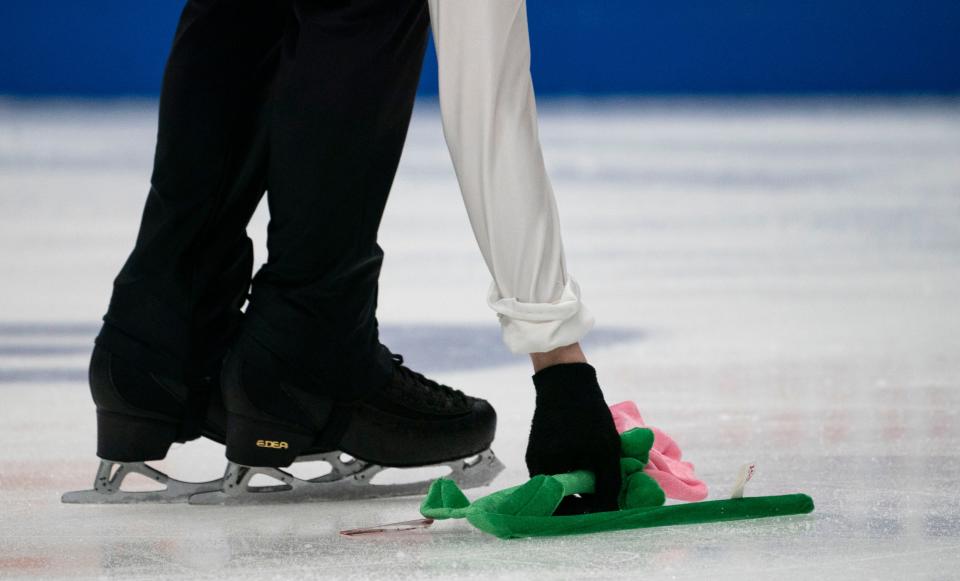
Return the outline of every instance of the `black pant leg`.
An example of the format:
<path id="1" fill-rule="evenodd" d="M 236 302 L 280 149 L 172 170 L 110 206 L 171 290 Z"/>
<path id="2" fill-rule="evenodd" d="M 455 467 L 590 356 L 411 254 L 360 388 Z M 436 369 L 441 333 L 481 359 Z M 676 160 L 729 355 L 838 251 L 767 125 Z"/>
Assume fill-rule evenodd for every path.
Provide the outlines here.
<path id="1" fill-rule="evenodd" d="M 393 370 L 389 352 L 379 343 L 376 322 L 377 285 L 383 254 L 377 243 L 377 231 L 400 158 L 413 107 L 427 40 L 429 18 L 426 0 L 356 0 L 349 2 L 294 1 L 297 27 L 285 38 L 271 121 L 268 201 L 271 215 L 268 238 L 269 260 L 255 277 L 244 331 L 295 369 L 309 376 L 318 390 L 347 398 L 386 382 Z"/>
<path id="2" fill-rule="evenodd" d="M 293 14 L 288 0 L 190 0 L 184 8 L 165 71 L 160 107 L 159 128 L 152 179 L 135 248 L 116 279 L 110 305 L 97 343 L 149 370 L 180 378 L 214 372 L 230 337 L 239 325 L 252 271 L 252 245 L 244 230 L 265 189 L 267 153 L 266 92 L 275 74 L 284 25 Z"/>

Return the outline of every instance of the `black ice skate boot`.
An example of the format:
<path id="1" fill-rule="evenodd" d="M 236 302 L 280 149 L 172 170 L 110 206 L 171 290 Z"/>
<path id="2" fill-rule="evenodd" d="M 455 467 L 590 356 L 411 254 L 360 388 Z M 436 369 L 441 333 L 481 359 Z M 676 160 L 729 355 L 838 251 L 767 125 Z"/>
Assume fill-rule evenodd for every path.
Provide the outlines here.
<path id="1" fill-rule="evenodd" d="M 193 504 L 227 504 L 269 501 L 355 499 L 424 494 L 431 481 L 397 484 L 373 484 L 370 479 L 383 469 L 446 465 L 451 469 L 448 476 L 464 487 L 485 486 L 504 468 L 489 448 L 496 431 L 496 415 L 489 403 L 432 381 L 404 366 L 402 357 L 394 355 L 392 379 L 357 401 L 339 401 L 304 388 L 303 383 L 285 373 L 279 360 L 266 350 L 250 343 L 227 356 L 222 374 L 223 396 L 228 415 L 226 444 L 229 463 L 222 492 L 196 495 L 189 500 Z M 300 479 L 278 469 L 303 460 L 322 460 L 330 465 L 330 472 L 313 479 Z M 250 486 L 254 474 L 264 474 L 281 482 L 276 486 Z M 258 353 L 250 358 L 251 349 Z"/>
<path id="2" fill-rule="evenodd" d="M 89 372 L 90 389 L 97 409 L 97 454 L 101 459 L 93 490 L 70 492 L 63 495 L 62 501 L 66 503 L 96 503 L 185 502 L 191 494 L 220 489 L 220 480 L 202 483 L 192 483 L 176 480 L 144 463 L 164 459 L 172 443 L 189 441 L 204 436 L 223 444 L 225 436 L 225 416 L 216 380 L 199 381 L 190 386 L 139 369 L 128 362 L 115 356 L 99 345 L 93 352 Z M 164 490 L 145 492 L 121 491 L 122 482 L 128 473 L 139 473 L 166 486 Z"/>

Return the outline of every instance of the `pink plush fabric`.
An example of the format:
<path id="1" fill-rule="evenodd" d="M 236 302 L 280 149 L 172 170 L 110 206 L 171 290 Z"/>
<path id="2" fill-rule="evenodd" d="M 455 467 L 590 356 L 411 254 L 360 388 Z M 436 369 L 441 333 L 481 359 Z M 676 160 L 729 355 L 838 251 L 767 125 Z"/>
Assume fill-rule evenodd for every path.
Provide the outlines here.
<path id="1" fill-rule="evenodd" d="M 610 406 L 616 427 L 619 433 L 638 427 L 646 427 L 652 430 L 655 438 L 649 461 L 644 471 L 659 484 L 668 498 L 686 501 L 702 501 L 707 495 L 707 485 L 695 477 L 693 464 L 681 460 L 682 453 L 679 447 L 672 438 L 657 428 L 646 426 L 635 403 L 631 401 L 626 401 Z"/>

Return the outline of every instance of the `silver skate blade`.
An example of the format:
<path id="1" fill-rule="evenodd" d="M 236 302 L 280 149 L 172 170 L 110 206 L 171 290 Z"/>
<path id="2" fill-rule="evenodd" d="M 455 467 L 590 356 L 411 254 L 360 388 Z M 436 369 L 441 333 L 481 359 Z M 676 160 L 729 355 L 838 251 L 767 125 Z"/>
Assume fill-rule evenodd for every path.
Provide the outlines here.
<path id="1" fill-rule="evenodd" d="M 297 478 L 285 471 L 273 468 L 261 468 L 244 466 L 233 463 L 228 465 L 221 490 L 196 494 L 190 497 L 189 502 L 196 505 L 238 505 L 322 501 L 361 500 L 426 494 L 433 480 L 396 484 L 373 484 L 372 480 L 375 475 L 389 467 L 366 463 L 358 460 L 343 465 L 338 458 L 339 454 L 335 452 L 312 457 L 330 462 L 334 469 L 331 473 L 320 478 L 306 480 Z M 454 480 L 460 488 L 465 489 L 487 486 L 505 467 L 491 450 L 487 449 L 474 457 L 434 465 L 450 467 L 451 471 L 445 478 Z M 250 480 L 259 473 L 282 482 L 272 486 L 250 486 Z"/>
<path id="2" fill-rule="evenodd" d="M 186 482 L 174 479 L 142 462 L 115 462 L 107 460 L 101 460 L 94 482 L 94 489 L 69 492 L 62 495 L 61 502 L 69 504 L 129 504 L 150 503 L 155 504 L 186 503 L 191 496 L 195 494 L 220 490 L 223 482 L 219 479 L 207 482 L 196 483 Z M 147 491 L 129 491 L 121 490 L 121 486 L 125 478 L 132 473 L 140 474 L 165 486 L 163 490 Z"/>

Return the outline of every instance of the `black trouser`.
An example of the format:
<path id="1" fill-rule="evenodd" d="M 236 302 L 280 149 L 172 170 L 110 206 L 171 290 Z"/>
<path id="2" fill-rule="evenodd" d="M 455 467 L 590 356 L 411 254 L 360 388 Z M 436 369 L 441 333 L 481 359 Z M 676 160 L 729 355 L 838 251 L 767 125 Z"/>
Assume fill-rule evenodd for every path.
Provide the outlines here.
<path id="1" fill-rule="evenodd" d="M 406 137 L 427 38 L 428 14 L 425 0 L 190 0 L 183 12 L 164 77 L 158 139 L 152 183 L 135 248 L 117 278 L 98 344 L 152 371 L 183 380 L 215 374 L 224 353 L 239 332 L 251 338 L 326 391 L 341 393 L 384 383 L 392 370 L 388 352 L 378 341 L 375 311 L 382 252 L 376 242 L 378 227 Z M 268 261 L 255 278 L 246 317 L 241 311 L 250 283 L 253 250 L 245 229 L 265 189 L 269 190 Z"/>

